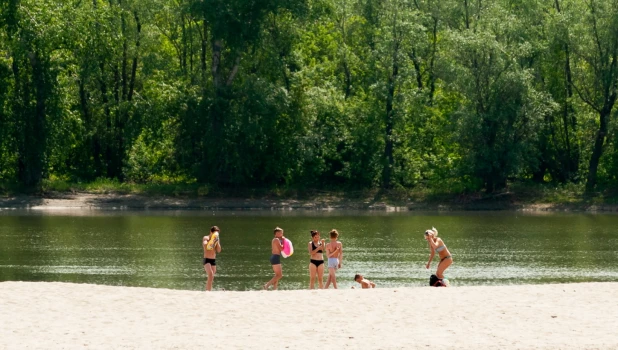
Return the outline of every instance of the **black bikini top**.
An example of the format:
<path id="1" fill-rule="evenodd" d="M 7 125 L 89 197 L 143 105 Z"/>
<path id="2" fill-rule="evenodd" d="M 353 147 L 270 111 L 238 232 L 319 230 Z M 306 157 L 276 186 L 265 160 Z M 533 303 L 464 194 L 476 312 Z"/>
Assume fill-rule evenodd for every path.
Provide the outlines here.
<path id="1" fill-rule="evenodd" d="M 312 250 L 315 250 L 317 247 L 314 243 L 313 241 L 311 242 L 312 246 Z M 323 252 L 322 250 L 318 250 L 317 253 L 323 253 Z"/>

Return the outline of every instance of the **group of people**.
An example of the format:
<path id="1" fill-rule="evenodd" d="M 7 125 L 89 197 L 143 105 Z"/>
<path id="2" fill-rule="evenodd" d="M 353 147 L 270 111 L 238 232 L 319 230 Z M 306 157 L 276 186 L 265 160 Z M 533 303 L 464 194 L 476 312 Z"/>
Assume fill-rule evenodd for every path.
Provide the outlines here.
<path id="1" fill-rule="evenodd" d="M 307 247 L 310 256 L 309 267 L 309 288 L 314 290 L 317 279 L 318 289 L 328 289 L 331 284 L 337 290 L 337 280 L 336 273 L 338 269 L 342 268 L 343 260 L 343 245 L 338 239 L 340 234 L 334 229 L 329 232 L 329 242 L 321 238 L 320 232 L 316 230 L 310 230 L 311 238 Z M 212 226 L 209 234 L 203 237 L 202 245 L 204 252 L 203 267 L 207 275 L 206 290 L 211 291 L 216 271 L 216 254 L 221 252 L 220 231 L 219 227 Z M 441 238 L 438 238 L 438 230 L 433 228 L 425 231 L 424 236 L 428 243 L 430 251 L 430 256 L 425 268 L 429 269 L 436 252 L 438 253 L 440 260 L 435 274 L 441 282 L 444 278 L 444 272 L 452 263 L 452 256 Z M 283 275 L 281 261 L 281 257 L 284 247 L 284 230 L 277 226 L 274 230 L 274 237 L 271 242 L 271 253 L 270 262 L 275 276 L 262 286 L 266 290 L 270 288 L 274 290 L 278 289 L 278 284 Z M 368 280 L 360 274 L 356 274 L 354 279 L 363 289 L 375 288 L 376 284 Z M 325 265 L 328 269 L 328 276 L 325 285 L 323 281 Z M 326 252 L 327 260 L 324 260 L 324 252 Z"/>

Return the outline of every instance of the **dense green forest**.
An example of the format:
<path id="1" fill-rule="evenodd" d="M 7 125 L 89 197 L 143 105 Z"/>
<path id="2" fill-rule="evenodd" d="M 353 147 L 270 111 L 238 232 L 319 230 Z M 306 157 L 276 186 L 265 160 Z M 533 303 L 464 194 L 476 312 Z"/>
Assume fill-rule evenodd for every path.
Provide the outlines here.
<path id="1" fill-rule="evenodd" d="M 430 188 L 455 193 L 467 191 L 497 192 L 515 181 L 558 184 L 581 184 L 589 192 L 618 185 L 618 133 L 616 100 L 618 92 L 618 0 L 98 0 L 0 0 L 0 182 L 36 186 L 49 178 L 82 183 L 102 178 L 134 183 L 202 183 L 222 187 L 304 186 L 314 188 Z"/>

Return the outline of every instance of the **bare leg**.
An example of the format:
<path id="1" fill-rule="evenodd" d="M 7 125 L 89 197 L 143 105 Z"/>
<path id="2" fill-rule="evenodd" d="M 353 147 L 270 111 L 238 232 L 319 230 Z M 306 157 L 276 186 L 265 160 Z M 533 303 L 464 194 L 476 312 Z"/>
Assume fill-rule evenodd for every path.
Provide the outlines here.
<path id="1" fill-rule="evenodd" d="M 333 284 L 334 289 L 338 289 L 337 285 L 336 274 L 336 269 L 333 268 L 332 276 L 331 280 Z M 329 269 L 330 271 L 330 268 Z"/>
<path id="2" fill-rule="evenodd" d="M 330 285 L 330 283 L 333 283 L 334 288 L 337 289 L 336 282 L 335 273 L 335 269 L 333 268 L 329 268 L 329 274 L 325 287 L 327 290 Z"/>
<path id="3" fill-rule="evenodd" d="M 204 264 L 204 269 L 207 274 L 207 278 L 206 289 L 207 291 L 211 291 L 213 282 L 214 281 L 214 277 L 216 273 L 216 266 L 214 266 L 209 263 L 205 265 Z"/>
<path id="4" fill-rule="evenodd" d="M 310 280 L 309 289 L 314 289 L 315 282 L 317 271 L 317 270 L 314 264 L 310 262 L 309 264 Z"/>
<path id="5" fill-rule="evenodd" d="M 281 264 L 276 264 L 278 265 L 272 265 L 273 270 L 275 274 L 275 276 L 269 281 L 264 285 L 264 289 L 268 289 L 268 287 L 272 285 L 273 286 L 273 290 L 276 290 L 278 287 L 278 281 L 283 277 Z"/>
<path id="6" fill-rule="evenodd" d="M 217 268 L 216 266 L 212 266 L 211 268 L 212 272 L 212 278 L 210 280 L 210 286 L 209 290 L 213 289 L 212 288 L 212 284 L 213 286 L 214 279 L 216 275 Z"/>
<path id="7" fill-rule="evenodd" d="M 280 264 L 273 266 L 273 270 L 274 270 L 277 278 L 275 282 L 274 283 L 274 290 L 277 290 L 278 288 L 278 284 L 279 280 L 283 277 L 282 269 L 282 265 Z"/>
<path id="8" fill-rule="evenodd" d="M 324 264 L 321 264 L 317 269 L 318 284 L 320 289 L 322 289 L 324 288 L 323 281 L 324 268 Z"/>
<path id="9" fill-rule="evenodd" d="M 440 279 L 444 278 L 443 272 L 451 265 L 453 261 L 451 257 L 440 262 L 438 265 L 436 273 L 436 276 Z"/>

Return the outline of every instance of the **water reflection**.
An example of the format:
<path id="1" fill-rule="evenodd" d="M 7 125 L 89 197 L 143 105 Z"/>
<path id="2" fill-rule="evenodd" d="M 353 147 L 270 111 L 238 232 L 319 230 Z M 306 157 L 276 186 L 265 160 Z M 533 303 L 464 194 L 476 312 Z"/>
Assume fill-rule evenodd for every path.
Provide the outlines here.
<path id="1" fill-rule="evenodd" d="M 475 285 L 599 281 L 618 281 L 618 253 L 615 248 L 618 241 L 618 214 L 530 214 L 495 212 L 449 213 L 328 211 L 324 212 L 297 211 L 235 212 L 171 211 L 83 211 L 54 212 L 1 210 L 0 218 L 0 280 L 55 281 L 200 290 L 204 288 L 205 276 L 201 263 L 201 237 L 214 223 L 222 228 L 222 252 L 217 259 L 218 271 L 214 289 L 239 290 L 257 290 L 273 275 L 268 261 L 272 231 L 275 226 L 284 227 L 286 236 L 295 243 L 296 254 L 283 261 L 284 278 L 281 283 L 281 289 L 307 288 L 309 258 L 306 247 L 310 239 L 309 230 L 317 229 L 324 233 L 337 227 L 344 246 L 344 265 L 337 275 L 340 288 L 351 288 L 354 274 L 361 273 L 382 287 L 425 286 L 430 272 L 425 269 L 429 251 L 421 233 L 427 228 L 435 225 L 454 256 L 454 263 L 446 273 L 454 286 Z M 434 259 L 432 272 L 438 265 Z"/>

